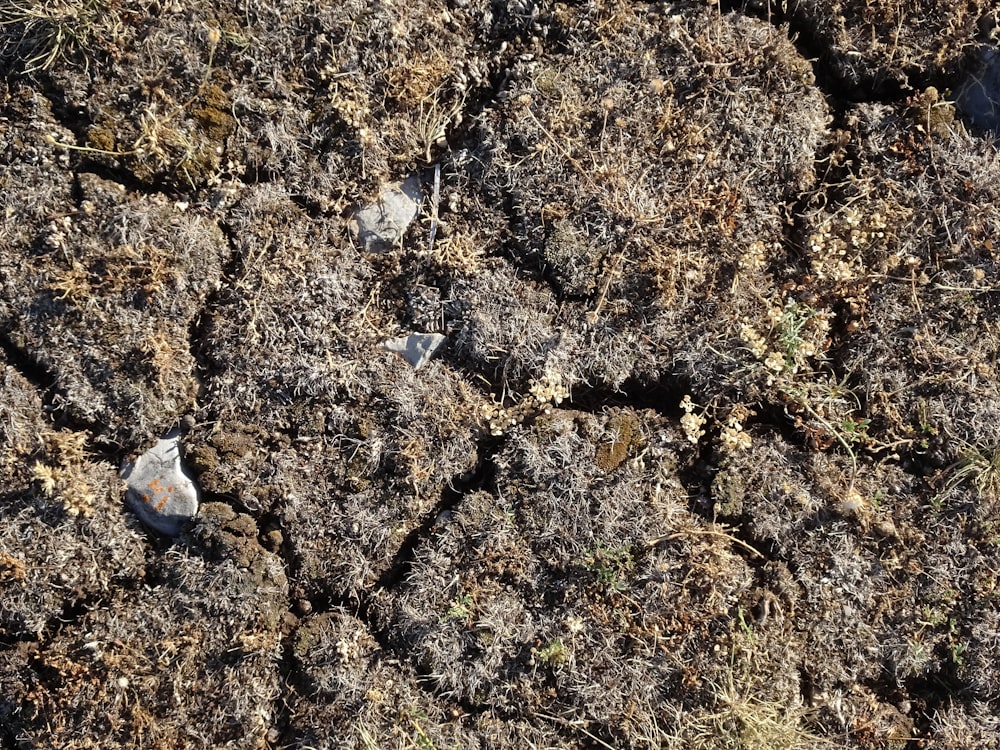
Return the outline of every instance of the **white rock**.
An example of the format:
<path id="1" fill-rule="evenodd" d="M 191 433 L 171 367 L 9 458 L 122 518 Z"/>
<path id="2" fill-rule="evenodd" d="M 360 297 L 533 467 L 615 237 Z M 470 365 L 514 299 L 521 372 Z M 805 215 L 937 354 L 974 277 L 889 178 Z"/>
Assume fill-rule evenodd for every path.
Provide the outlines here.
<path id="1" fill-rule="evenodd" d="M 406 230 L 419 213 L 422 200 L 421 182 L 417 175 L 413 175 L 404 181 L 387 185 L 382 188 L 376 201 L 372 204 L 359 209 L 355 214 L 352 227 L 362 248 L 368 252 L 382 252 L 399 245 Z"/>
<path id="2" fill-rule="evenodd" d="M 398 354 L 404 358 L 415 370 L 421 368 L 433 355 L 445 340 L 445 336 L 438 333 L 415 333 L 409 335 L 388 340 L 383 343 L 383 347 L 387 350 Z"/>
<path id="3" fill-rule="evenodd" d="M 123 476 L 127 484 L 126 500 L 142 521 L 153 530 L 166 535 L 175 536 L 179 534 L 184 523 L 197 515 L 199 504 L 199 492 L 195 483 L 182 467 L 179 436 L 169 437 L 160 440 L 152 447 L 124 468 Z"/>

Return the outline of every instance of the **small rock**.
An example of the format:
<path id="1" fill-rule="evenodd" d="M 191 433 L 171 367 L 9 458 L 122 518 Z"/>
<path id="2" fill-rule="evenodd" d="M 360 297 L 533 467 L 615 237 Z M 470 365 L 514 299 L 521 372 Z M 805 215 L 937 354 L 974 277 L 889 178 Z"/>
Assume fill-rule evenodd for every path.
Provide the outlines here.
<path id="1" fill-rule="evenodd" d="M 382 252 L 399 245 L 407 228 L 419 213 L 422 200 L 421 182 L 418 176 L 414 175 L 399 183 L 390 184 L 383 187 L 376 202 L 360 209 L 354 215 L 353 228 L 363 249 L 368 252 Z"/>
<path id="2" fill-rule="evenodd" d="M 154 531 L 171 536 L 179 535 L 183 525 L 197 514 L 199 506 L 199 491 L 192 478 L 188 476 L 181 464 L 180 436 L 169 436 L 159 441 L 124 469 L 123 476 L 127 484 L 126 500 L 143 522 Z"/>
<path id="3" fill-rule="evenodd" d="M 415 333 L 409 335 L 388 340 L 383 343 L 383 348 L 400 355 L 416 370 L 421 368 L 433 355 L 445 340 L 445 336 L 438 333 Z"/>

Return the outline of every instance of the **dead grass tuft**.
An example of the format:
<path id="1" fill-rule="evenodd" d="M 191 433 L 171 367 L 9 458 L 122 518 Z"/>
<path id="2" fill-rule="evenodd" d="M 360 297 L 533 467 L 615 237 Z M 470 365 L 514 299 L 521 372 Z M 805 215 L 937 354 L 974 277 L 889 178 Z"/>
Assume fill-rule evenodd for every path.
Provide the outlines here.
<path id="1" fill-rule="evenodd" d="M 98 43 L 106 44 L 114 38 L 121 23 L 118 0 L 4 0 L 0 5 L 0 58 L 12 59 L 16 67 L 25 73 L 48 70 L 59 63 L 82 54 L 84 67 L 89 64 L 88 51 Z"/>

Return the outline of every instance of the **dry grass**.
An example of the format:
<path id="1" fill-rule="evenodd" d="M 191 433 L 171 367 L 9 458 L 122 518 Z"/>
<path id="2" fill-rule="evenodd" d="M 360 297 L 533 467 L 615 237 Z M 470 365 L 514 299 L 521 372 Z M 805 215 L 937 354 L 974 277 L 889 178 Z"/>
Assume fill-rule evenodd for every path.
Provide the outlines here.
<path id="1" fill-rule="evenodd" d="M 86 68 L 88 51 L 98 43 L 105 44 L 114 39 L 121 22 L 116 0 L 3 0 L 0 4 L 0 56 L 14 59 L 16 66 L 26 73 L 48 70 L 63 61 L 82 53 Z"/>
<path id="2" fill-rule="evenodd" d="M 971 487 L 975 492 L 977 499 L 990 508 L 994 507 L 1000 499 L 1000 444 L 978 445 L 962 441 L 961 457 L 945 470 L 946 477 L 942 495 L 948 495 L 964 486 Z"/>
<path id="3" fill-rule="evenodd" d="M 676 730 L 663 738 L 662 747 L 690 750 L 789 750 L 834 747 L 833 743 L 811 732 L 805 724 L 810 712 L 796 696 L 790 700 L 785 696 L 776 695 L 768 677 L 767 658 L 761 654 L 759 636 L 740 614 L 740 631 L 734 633 L 729 663 L 720 680 L 710 687 L 715 699 L 714 706 L 677 715 Z"/>

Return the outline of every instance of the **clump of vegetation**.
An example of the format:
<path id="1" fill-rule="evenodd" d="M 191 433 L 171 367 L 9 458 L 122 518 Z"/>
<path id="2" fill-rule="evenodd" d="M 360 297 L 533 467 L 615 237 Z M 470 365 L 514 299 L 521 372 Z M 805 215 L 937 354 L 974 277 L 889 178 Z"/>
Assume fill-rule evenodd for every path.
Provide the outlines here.
<path id="1" fill-rule="evenodd" d="M 771 697 L 772 688 L 761 680 L 761 665 L 753 663 L 752 648 L 733 645 L 737 652 L 731 656 L 730 669 L 723 677 L 724 682 L 710 686 L 715 700 L 710 710 L 698 710 L 681 717 L 675 730 L 664 732 L 663 748 L 700 750 L 804 750 L 816 748 L 833 748 L 839 745 L 814 732 L 807 723 L 811 712 L 797 699 Z"/>
<path id="2" fill-rule="evenodd" d="M 207 28 L 201 44 L 207 49 L 204 75 L 192 82 L 193 92 L 180 102 L 162 89 L 155 90 L 137 111 L 137 115 L 125 121 L 118 121 L 108 118 L 95 122 L 87 129 L 87 145 L 68 144 L 49 135 L 46 140 L 51 145 L 82 157 L 116 165 L 126 165 L 136 178 L 147 183 L 167 182 L 192 191 L 203 184 L 218 183 L 223 170 L 222 159 L 225 141 L 236 125 L 229 96 L 218 84 L 212 82 L 212 64 L 223 34 L 216 27 Z"/>
<path id="3" fill-rule="evenodd" d="M 112 439 L 140 442 L 164 431 L 193 407 L 198 388 L 194 356 L 189 343 L 189 326 L 222 272 L 222 263 L 228 247 L 217 225 L 160 197 L 129 195 L 115 184 L 88 173 L 78 179 L 82 208 L 51 220 L 34 238 L 36 252 L 10 270 L 7 279 L 20 284 L 21 294 L 11 305 L 19 313 L 9 324 L 13 342 L 39 352 L 39 361 L 59 378 L 62 393 L 59 408 L 85 423 L 103 422 L 109 426 Z"/>
<path id="4" fill-rule="evenodd" d="M 977 500 L 983 505 L 983 509 L 987 514 L 994 510 L 1000 502 L 1000 445 L 992 445 L 982 446 L 963 442 L 959 459 L 944 470 L 944 494 L 951 494 L 964 485 L 974 490 Z"/>
<path id="5" fill-rule="evenodd" d="M 42 457 L 32 465 L 32 474 L 41 491 L 46 497 L 60 501 L 68 514 L 90 516 L 93 512 L 95 495 L 86 478 L 86 461 L 84 451 L 87 439 L 87 434 L 62 431 L 51 431 L 39 436 L 42 446 Z"/>
<path id="6" fill-rule="evenodd" d="M 989 10 L 976 0 L 964 0 L 954 3 L 949 0 L 928 0 L 917 6 L 888 0 L 839 2 L 835 0 L 799 0 L 780 4 L 754 0 L 752 5 L 776 22 L 790 22 L 797 27 L 822 51 L 821 63 L 848 95 L 853 97 L 886 95 L 903 90 L 921 80 L 951 75 L 964 63 L 972 40 L 979 36 L 990 18 Z"/>
<path id="7" fill-rule="evenodd" d="M 95 46 L 110 48 L 122 22 L 119 0 L 4 0 L 0 5 L 0 57 L 17 70 L 28 73 L 47 70 L 62 62 L 81 62 L 86 67 L 89 55 Z"/>

